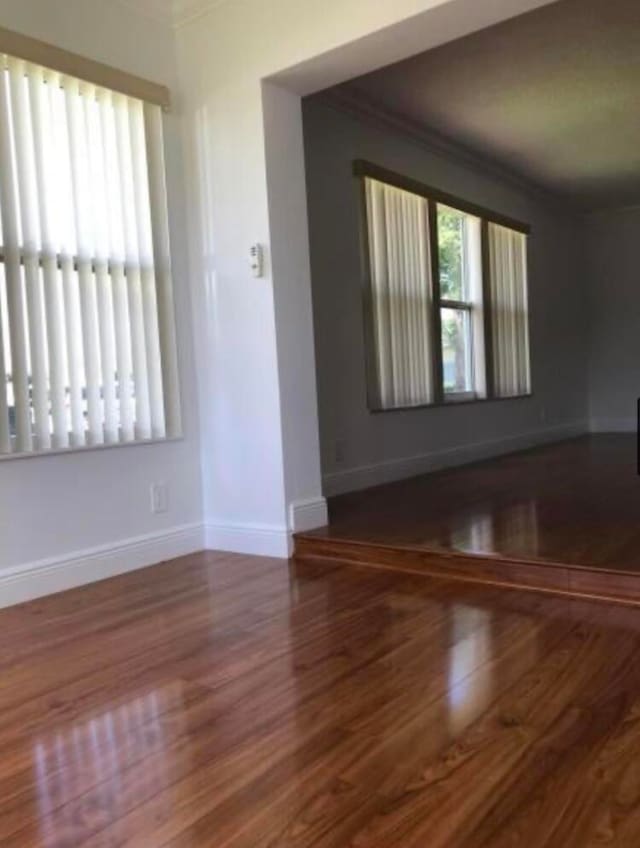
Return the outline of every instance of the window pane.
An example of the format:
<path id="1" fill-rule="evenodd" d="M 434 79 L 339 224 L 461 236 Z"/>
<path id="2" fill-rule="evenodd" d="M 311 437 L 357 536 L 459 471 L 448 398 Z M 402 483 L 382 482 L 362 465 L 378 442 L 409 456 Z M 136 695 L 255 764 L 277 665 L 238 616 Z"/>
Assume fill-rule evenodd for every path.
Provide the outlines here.
<path id="1" fill-rule="evenodd" d="M 466 221 L 468 216 L 463 213 L 445 206 L 438 205 L 437 210 L 440 279 L 441 298 L 463 301 L 468 300 L 468 287 L 466 277 L 465 237 Z"/>
<path id="2" fill-rule="evenodd" d="M 480 219 L 455 209 L 438 204 L 437 209 L 439 265 L 440 275 L 440 292 L 441 298 L 466 302 L 477 299 L 479 292 L 473 291 L 481 286 Z"/>
<path id="3" fill-rule="evenodd" d="M 442 335 L 443 372 L 443 385 L 445 393 L 461 393 L 473 391 L 473 375 L 472 370 L 470 317 L 469 310 L 444 308 L 441 311 Z"/>

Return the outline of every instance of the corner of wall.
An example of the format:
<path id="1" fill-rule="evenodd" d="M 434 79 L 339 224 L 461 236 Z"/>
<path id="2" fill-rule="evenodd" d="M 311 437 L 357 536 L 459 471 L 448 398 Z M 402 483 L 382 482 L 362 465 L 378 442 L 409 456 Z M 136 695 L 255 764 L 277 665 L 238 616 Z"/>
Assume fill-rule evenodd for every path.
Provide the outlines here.
<path id="1" fill-rule="evenodd" d="M 289 558 L 293 551 L 292 539 L 288 528 L 279 526 L 220 523 L 214 519 L 205 524 L 205 549 L 231 552 L 249 555 L 274 557 L 279 558 Z"/>
<path id="2" fill-rule="evenodd" d="M 205 523 L 205 547 L 210 550 L 218 550 L 250 555 L 289 558 L 293 552 L 293 534 L 323 526 L 328 523 L 327 500 L 322 496 L 294 501 L 289 507 L 289 520 L 288 527 L 273 525 L 254 525 L 237 523 L 231 524 L 212 519 Z"/>
<path id="3" fill-rule="evenodd" d="M 326 498 L 321 496 L 297 501 L 290 505 L 290 527 L 293 533 L 302 532 L 324 526 L 328 523 L 328 510 Z"/>

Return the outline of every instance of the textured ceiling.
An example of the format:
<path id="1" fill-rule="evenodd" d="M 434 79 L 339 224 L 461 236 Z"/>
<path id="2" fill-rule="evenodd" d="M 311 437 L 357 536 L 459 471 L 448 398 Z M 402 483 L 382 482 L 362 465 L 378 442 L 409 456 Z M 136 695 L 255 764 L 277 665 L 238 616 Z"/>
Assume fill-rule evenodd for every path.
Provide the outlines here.
<path id="1" fill-rule="evenodd" d="M 437 133 L 520 174 L 586 210 L 640 202 L 640 0 L 561 0 L 551 5 L 484 30 L 350 82 L 337 91 L 359 98 Z"/>

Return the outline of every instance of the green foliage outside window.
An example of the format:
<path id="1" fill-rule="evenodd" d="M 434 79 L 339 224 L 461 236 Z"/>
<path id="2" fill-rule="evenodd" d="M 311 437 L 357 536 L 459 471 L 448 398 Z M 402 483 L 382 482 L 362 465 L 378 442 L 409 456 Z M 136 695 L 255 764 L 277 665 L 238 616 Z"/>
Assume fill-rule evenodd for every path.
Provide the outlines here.
<path id="1" fill-rule="evenodd" d="M 458 212 L 439 205 L 438 210 L 438 238 L 441 298 L 464 301 L 465 297 L 463 282 L 463 251 L 464 239 L 463 235 L 464 221 L 464 216 Z"/>

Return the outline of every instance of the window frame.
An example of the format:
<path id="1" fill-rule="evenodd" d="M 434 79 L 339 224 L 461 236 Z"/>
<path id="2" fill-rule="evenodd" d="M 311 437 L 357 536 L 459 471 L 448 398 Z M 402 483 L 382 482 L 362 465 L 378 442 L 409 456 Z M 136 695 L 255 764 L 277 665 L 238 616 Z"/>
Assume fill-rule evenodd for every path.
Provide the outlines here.
<path id="1" fill-rule="evenodd" d="M 469 329 L 468 338 L 469 349 L 466 354 L 473 360 L 473 348 L 475 343 L 472 324 L 473 318 L 474 304 L 470 302 L 453 300 L 440 298 L 439 303 L 433 307 L 439 308 L 441 314 L 440 321 L 442 327 L 442 311 L 446 309 L 457 312 L 466 312 Z M 478 398 L 477 392 L 473 389 L 462 391 L 447 391 L 444 384 L 444 371 L 442 390 L 444 402 L 450 403 L 462 400 L 473 400 Z M 442 339 L 439 340 L 442 348 Z"/>
<path id="2" fill-rule="evenodd" d="M 469 328 L 468 341 L 469 346 L 468 355 L 474 360 L 474 311 L 477 307 L 467 290 L 467 300 L 446 297 L 442 296 L 441 286 L 438 211 L 440 206 L 469 217 L 477 219 L 481 224 L 483 219 L 451 205 L 438 202 L 433 202 L 429 199 L 428 204 L 435 221 L 435 225 L 430 233 L 430 242 L 434 247 L 436 263 L 432 268 L 434 280 L 432 284 L 433 290 L 434 310 L 439 310 L 439 319 L 440 335 L 438 339 L 440 355 L 443 359 L 442 330 L 442 311 L 446 309 L 457 311 L 464 311 L 468 317 L 468 324 Z M 444 383 L 444 360 L 439 369 L 440 381 L 436 373 L 435 378 L 436 392 L 440 401 L 446 404 L 485 399 L 483 395 L 479 395 L 474 388 L 465 391 L 447 392 Z M 485 294 L 483 286 L 482 295 L 482 308 L 484 312 Z M 484 282 L 484 266 L 479 271 Z M 483 376 L 485 387 L 487 384 L 487 376 L 486 372 Z M 482 265 L 482 249 L 480 259 Z"/>
<path id="3" fill-rule="evenodd" d="M 367 406 L 370 414 L 388 413 L 480 403 L 521 400 L 533 397 L 533 385 L 529 392 L 507 397 L 496 397 L 494 387 L 492 316 L 490 307 L 489 252 L 488 225 L 493 223 L 529 236 L 532 232 L 529 224 L 494 211 L 365 160 L 356 158 L 353 162 L 353 174 L 357 181 L 360 201 L 360 244 L 363 294 Z M 427 199 L 433 301 L 432 332 L 435 340 L 432 361 L 434 387 L 434 401 L 427 403 L 383 408 L 377 402 L 376 374 L 373 323 L 371 304 L 371 278 L 365 183 L 365 178 L 370 178 Z M 473 303 L 441 297 L 437 211 L 439 205 L 446 206 L 454 210 L 480 219 L 480 235 L 485 378 L 485 393 L 480 396 L 476 391 L 462 392 L 444 392 L 444 384 L 441 312 L 443 308 L 464 309 L 472 316 Z M 530 339 L 530 309 L 527 307 L 527 325 Z"/>
<path id="4" fill-rule="evenodd" d="M 42 445 L 35 430 L 33 414 L 32 364 L 28 370 L 27 388 L 30 438 L 30 447 L 22 448 L 15 427 L 16 403 L 7 404 L 8 437 L 9 451 L 0 450 L 0 462 L 64 454 L 176 442 L 184 439 L 182 397 L 179 386 L 176 336 L 177 322 L 170 252 L 169 204 L 166 167 L 164 114 L 170 110 L 170 96 L 167 88 L 36 41 L 16 35 L 0 27 L 0 47 L 15 37 L 18 51 L 0 50 L 0 75 L 10 70 L 10 61 L 22 62 L 79 84 L 87 83 L 114 96 L 120 96 L 141 102 L 145 158 L 144 179 L 149 196 L 150 234 L 155 304 L 154 319 L 157 323 L 164 433 L 152 432 L 127 439 L 122 437 L 122 423 L 119 413 L 117 422 L 118 436 L 116 440 L 90 441 L 88 426 L 83 430 L 83 442 L 76 442 L 71 428 L 65 435 L 65 444 L 55 444 L 54 431 L 50 430 L 51 444 Z M 39 246 L 35 260 L 41 275 L 49 258 L 59 273 L 69 267 L 77 274 L 82 261 L 81 252 L 75 249 L 65 253 L 58 248 L 46 257 L 44 247 Z M 28 257 L 23 236 L 15 250 L 8 246 L 5 230 L 0 236 L 0 270 L 17 261 L 22 279 L 23 298 L 26 284 L 24 276 Z M 114 266 L 120 268 L 125 281 L 132 271 L 126 255 L 122 262 L 110 256 L 103 262 L 95 252 L 88 258 L 90 274 L 96 275 L 100 265 L 113 286 Z M 147 107 L 157 107 L 151 118 L 158 149 L 150 145 Z M 32 357 L 29 342 L 24 340 L 26 357 Z M 141 260 L 133 270 L 142 273 L 143 264 Z M 20 207 L 16 201 L 16 219 L 20 221 Z M 11 319 L 9 315 L 7 337 L 11 336 Z M 42 65 L 40 54 L 52 61 Z M 64 390 L 69 393 L 69 379 Z M 88 385 L 82 385 L 83 395 Z M 65 357 L 67 344 L 64 336 Z"/>

